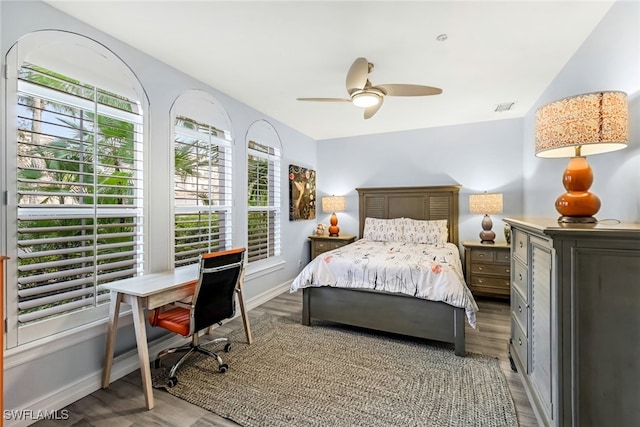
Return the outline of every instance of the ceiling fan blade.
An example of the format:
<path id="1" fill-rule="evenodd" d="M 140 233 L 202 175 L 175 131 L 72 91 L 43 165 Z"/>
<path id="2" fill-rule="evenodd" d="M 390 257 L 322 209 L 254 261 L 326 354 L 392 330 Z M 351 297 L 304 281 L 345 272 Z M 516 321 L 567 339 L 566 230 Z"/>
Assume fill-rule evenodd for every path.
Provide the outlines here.
<path id="1" fill-rule="evenodd" d="M 390 96 L 420 96 L 437 95 L 442 93 L 442 89 L 434 87 L 429 86 L 406 84 L 384 84 L 373 87 L 383 91 Z"/>
<path id="2" fill-rule="evenodd" d="M 383 103 L 384 98 L 381 97 L 379 101 L 376 105 L 369 107 L 366 108 L 364 112 L 364 119 L 368 119 L 372 117 L 376 114 L 376 113 L 381 107 Z"/>
<path id="3" fill-rule="evenodd" d="M 295 98 L 299 101 L 307 101 L 326 102 L 351 102 L 351 100 L 346 98 Z"/>
<path id="4" fill-rule="evenodd" d="M 351 66 L 347 74 L 346 81 L 346 87 L 349 94 L 350 94 L 355 90 L 360 90 L 364 88 L 367 81 L 367 78 L 369 71 L 368 59 L 361 57 L 357 58 Z"/>

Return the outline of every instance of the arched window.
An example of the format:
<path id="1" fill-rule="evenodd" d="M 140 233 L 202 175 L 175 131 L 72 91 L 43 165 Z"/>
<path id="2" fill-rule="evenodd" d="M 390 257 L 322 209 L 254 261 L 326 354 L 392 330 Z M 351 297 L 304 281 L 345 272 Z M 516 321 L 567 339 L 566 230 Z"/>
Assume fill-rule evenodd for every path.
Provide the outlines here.
<path id="1" fill-rule="evenodd" d="M 12 347 L 104 318 L 107 312 L 109 292 L 100 285 L 142 274 L 143 265 L 143 113 L 146 109 L 146 97 L 137 78 L 119 58 L 101 44 L 80 35 L 61 31 L 42 31 L 27 35 L 16 43 L 7 54 L 7 156 L 4 160 L 7 172 L 7 190 L 11 197 L 7 207 L 7 246 L 12 260 L 8 283 L 18 284 L 7 289 L 8 345 Z"/>
<path id="2" fill-rule="evenodd" d="M 251 125 L 246 135 L 247 151 L 248 179 L 248 234 L 247 239 L 248 259 L 250 263 L 256 261 L 279 256 L 281 252 L 281 202 L 280 198 L 281 176 L 281 162 L 282 152 L 280 139 L 274 127 L 269 123 L 263 120 L 259 120 Z"/>
<path id="3" fill-rule="evenodd" d="M 232 148 L 231 123 L 223 107 L 210 94 L 196 90 L 183 93 L 176 101 L 172 109 L 172 118 L 174 129 L 174 234 L 175 238 L 174 259 L 176 267 L 196 263 L 200 254 L 230 249 L 232 244 Z"/>

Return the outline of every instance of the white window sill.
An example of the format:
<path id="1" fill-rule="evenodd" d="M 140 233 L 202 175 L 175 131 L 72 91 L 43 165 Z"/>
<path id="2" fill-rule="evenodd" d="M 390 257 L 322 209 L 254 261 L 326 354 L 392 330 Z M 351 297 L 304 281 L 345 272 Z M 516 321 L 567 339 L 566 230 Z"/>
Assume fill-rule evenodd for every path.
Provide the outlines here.
<path id="1" fill-rule="evenodd" d="M 245 280 L 250 280 L 284 269 L 285 261 L 279 257 L 276 258 L 258 261 L 247 265 L 245 273 Z"/>

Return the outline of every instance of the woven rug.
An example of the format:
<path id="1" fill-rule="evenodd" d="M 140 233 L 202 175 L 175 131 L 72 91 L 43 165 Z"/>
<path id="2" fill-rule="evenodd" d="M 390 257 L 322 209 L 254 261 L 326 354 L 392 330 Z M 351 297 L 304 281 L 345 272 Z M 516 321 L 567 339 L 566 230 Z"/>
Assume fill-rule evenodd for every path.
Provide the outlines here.
<path id="1" fill-rule="evenodd" d="M 368 426 L 518 426 L 515 410 L 506 382 L 496 359 L 471 353 L 464 358 L 455 356 L 452 349 L 435 347 L 421 342 L 316 322 L 310 327 L 302 325 L 299 318 L 265 315 L 252 323 L 254 343 L 247 346 L 242 327 L 231 334 L 232 348 L 228 354 L 215 347 L 229 366 L 227 374 L 219 373 L 215 360 L 200 355 L 194 356 L 177 371 L 178 384 L 167 392 L 244 426 Z M 160 369 L 154 373 L 154 385 L 166 384 Z"/>

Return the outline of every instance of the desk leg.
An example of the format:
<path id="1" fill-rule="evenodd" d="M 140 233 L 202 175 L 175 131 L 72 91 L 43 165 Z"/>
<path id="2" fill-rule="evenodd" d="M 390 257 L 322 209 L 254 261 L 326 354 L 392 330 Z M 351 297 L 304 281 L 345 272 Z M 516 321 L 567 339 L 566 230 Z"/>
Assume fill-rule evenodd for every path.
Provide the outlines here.
<path id="1" fill-rule="evenodd" d="M 109 388 L 111 371 L 113 361 L 114 349 L 119 317 L 120 305 L 122 301 L 122 294 L 115 292 L 111 292 L 110 297 L 109 319 L 108 330 L 105 354 L 103 369 L 102 384 L 102 388 Z"/>
<path id="2" fill-rule="evenodd" d="M 146 332 L 144 311 L 140 300 L 135 297 L 131 297 L 130 302 L 132 309 L 139 361 L 143 390 L 147 409 L 152 409 L 154 406 L 153 389 L 152 387 L 149 356 Z"/>
<path id="3" fill-rule="evenodd" d="M 249 321 L 248 314 L 245 307 L 244 300 L 241 288 L 239 286 L 236 290 L 238 295 L 238 299 L 241 311 L 242 318 L 248 344 L 252 344 L 252 338 Z"/>

